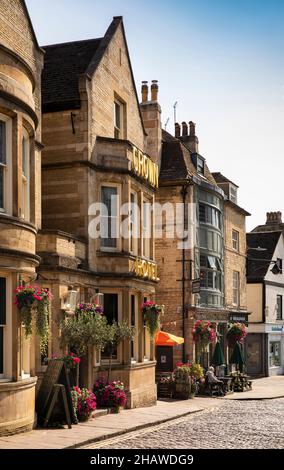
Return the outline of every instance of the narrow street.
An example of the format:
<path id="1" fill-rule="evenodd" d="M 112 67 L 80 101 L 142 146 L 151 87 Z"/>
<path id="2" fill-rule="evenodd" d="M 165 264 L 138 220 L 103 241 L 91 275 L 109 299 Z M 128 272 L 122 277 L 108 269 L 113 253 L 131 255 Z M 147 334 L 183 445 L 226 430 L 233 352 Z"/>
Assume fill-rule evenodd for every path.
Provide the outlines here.
<path id="1" fill-rule="evenodd" d="M 220 407 L 213 408 L 157 426 L 128 434 L 123 437 L 118 437 L 85 447 L 89 449 L 179 449 L 242 449 L 247 448 L 270 449 L 279 449 L 284 447 L 284 399 L 243 401 L 229 400 Z"/>

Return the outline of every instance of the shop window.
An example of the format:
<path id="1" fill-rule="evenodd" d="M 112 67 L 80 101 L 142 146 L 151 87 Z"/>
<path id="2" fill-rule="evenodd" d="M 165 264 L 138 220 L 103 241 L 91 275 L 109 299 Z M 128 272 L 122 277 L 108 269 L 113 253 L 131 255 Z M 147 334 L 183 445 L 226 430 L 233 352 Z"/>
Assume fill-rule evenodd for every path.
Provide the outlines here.
<path id="1" fill-rule="evenodd" d="M 269 357 L 270 367 L 276 367 L 281 365 L 280 355 L 281 347 L 281 343 L 279 342 L 270 342 Z"/>
<path id="2" fill-rule="evenodd" d="M 114 322 L 118 322 L 118 294 L 106 293 L 104 295 L 104 315 L 105 315 L 107 319 L 109 324 L 111 324 Z M 110 352 L 108 348 L 106 348 L 101 354 L 102 359 L 107 359 L 109 358 L 109 354 Z M 112 351 L 112 357 L 113 359 L 117 359 L 117 350 Z"/>
<path id="3" fill-rule="evenodd" d="M 12 213 L 12 166 L 11 143 L 12 138 L 11 135 L 11 120 L 5 116 L 0 114 L 0 212 Z"/>
<path id="4" fill-rule="evenodd" d="M 22 140 L 22 218 L 28 221 L 30 220 L 30 145 L 28 133 L 24 129 Z"/>
<path id="5" fill-rule="evenodd" d="M 144 330 L 143 339 L 144 339 L 143 343 L 144 355 L 144 361 L 146 362 L 150 360 L 150 356 L 151 346 L 150 336 L 145 323 L 145 320 L 143 320 Z M 143 303 L 144 301 L 144 303 L 151 299 L 147 298 L 149 297 L 144 297 Z"/>
<path id="6" fill-rule="evenodd" d="M 101 214 L 101 248 L 106 249 L 118 249 L 119 229 L 119 188 L 116 186 L 102 186 L 101 191 L 101 201 L 104 206 L 103 206 Z"/>
<path id="7" fill-rule="evenodd" d="M 30 377 L 30 347 L 31 349 L 30 341 L 30 337 L 26 337 L 25 330 L 23 326 L 22 325 L 21 338 L 21 356 L 22 374 L 22 379 Z"/>
<path id="8" fill-rule="evenodd" d="M 137 296 L 133 295 L 131 295 L 131 302 L 130 306 L 131 310 L 131 326 L 135 328 L 135 336 L 133 340 L 131 342 L 131 362 L 135 364 L 138 360 L 138 327 L 137 329 L 138 321 L 138 300 Z"/>
<path id="9" fill-rule="evenodd" d="M 234 250 L 239 251 L 239 232 L 235 230 L 232 230 L 232 246 Z"/>
<path id="10" fill-rule="evenodd" d="M 276 319 L 278 320 L 282 320 L 283 318 L 283 296 L 281 295 L 277 295 L 277 315 Z"/>
<path id="11" fill-rule="evenodd" d="M 233 271 L 233 303 L 235 306 L 239 306 L 240 296 L 240 277 L 239 272 L 235 271 Z"/>

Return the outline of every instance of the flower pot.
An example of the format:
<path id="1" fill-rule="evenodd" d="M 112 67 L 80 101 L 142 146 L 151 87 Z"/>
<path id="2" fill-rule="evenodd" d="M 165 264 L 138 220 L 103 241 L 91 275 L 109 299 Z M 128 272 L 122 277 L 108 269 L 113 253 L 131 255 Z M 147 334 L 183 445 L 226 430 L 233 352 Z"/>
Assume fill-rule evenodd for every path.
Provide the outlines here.
<path id="1" fill-rule="evenodd" d="M 191 384 L 188 383 L 184 381 L 179 381 L 175 383 L 175 386 L 174 397 L 178 399 L 183 399 L 185 400 L 190 398 L 191 392 Z"/>
<path id="2" fill-rule="evenodd" d="M 122 406 L 119 406 L 111 408 L 111 413 L 116 414 L 120 413 L 123 409 L 123 408 Z"/>

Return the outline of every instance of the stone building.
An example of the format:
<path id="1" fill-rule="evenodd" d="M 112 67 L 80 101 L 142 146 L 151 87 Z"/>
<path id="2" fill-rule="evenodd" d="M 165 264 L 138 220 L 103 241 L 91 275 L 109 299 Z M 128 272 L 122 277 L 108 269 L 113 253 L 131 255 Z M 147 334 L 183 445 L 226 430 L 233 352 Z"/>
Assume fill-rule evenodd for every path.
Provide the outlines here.
<path id="1" fill-rule="evenodd" d="M 157 301 L 166 305 L 165 330 L 185 338 L 183 349 L 179 346 L 174 349 L 173 365 L 178 360 L 196 360 L 196 353 L 192 338 L 192 328 L 197 319 L 212 321 L 223 344 L 224 353 L 228 356 L 227 345 L 225 339 L 228 322 L 247 321 L 245 285 L 245 258 L 246 254 L 245 217 L 249 214 L 239 207 L 228 191 L 231 187 L 237 191 L 236 186 L 219 173 L 211 173 L 204 158 L 199 152 L 199 142 L 195 130 L 195 123 L 184 123 L 175 125 L 175 138 L 163 130 L 163 140 L 161 166 L 157 201 L 161 203 L 186 204 L 185 213 L 177 216 L 172 224 L 175 229 L 180 228 L 188 243 L 182 243 L 182 237 L 167 238 L 165 231 L 165 221 L 162 222 L 163 235 L 156 240 L 156 252 L 160 281 L 156 291 Z M 202 359 L 204 364 L 209 364 L 212 353 L 212 344 Z"/>
<path id="2" fill-rule="evenodd" d="M 284 321 L 283 312 L 284 278 L 282 267 L 282 261 L 284 257 L 284 244 L 283 235 L 284 225 L 281 212 L 268 212 L 266 223 L 257 227 L 251 232 L 247 234 L 248 253 L 247 270 L 247 284 L 248 308 L 252 312 L 249 318 L 249 324 L 247 342 L 247 367 L 250 374 L 256 376 L 282 375 L 284 371 Z"/>
<path id="3" fill-rule="evenodd" d="M 35 392 L 35 350 L 34 339 L 27 340 L 22 329 L 17 309 L 14 303 L 14 289 L 22 283 L 35 279 L 35 271 L 39 264 L 39 258 L 36 254 L 36 236 L 41 224 L 41 103 L 40 91 L 43 62 L 43 53 L 38 44 L 24 0 L 2 0 L 0 6 L 0 436 L 31 429 L 34 422 Z"/>
<path id="4" fill-rule="evenodd" d="M 78 300 L 90 301 L 96 292 L 103 293 L 105 313 L 110 320 L 125 321 L 136 327 L 136 336 L 132 344 L 126 343 L 119 347 L 113 361 L 113 378 L 123 380 L 129 391 L 128 406 L 133 407 L 156 402 L 156 395 L 154 350 L 143 322 L 140 307 L 144 300 L 154 297 L 157 280 L 157 266 L 155 259 L 153 216 L 148 214 L 147 205 L 154 202 L 158 183 L 158 150 L 150 135 L 146 134 L 134 81 L 122 18 L 115 17 L 103 38 L 46 46 L 42 88 L 43 110 L 43 140 L 45 147 L 43 154 L 42 176 L 43 226 L 38 238 L 37 251 L 43 260 L 38 271 L 43 284 L 51 288 L 55 297 L 50 325 L 53 332 L 49 346 L 49 356 L 59 352 L 56 321 L 62 315 L 61 304 L 69 291 L 78 290 Z M 112 225 L 115 233 L 107 233 L 97 239 L 92 233 L 95 223 L 96 210 L 93 204 L 102 202 L 108 207 L 107 226 Z M 84 364 L 84 382 L 91 387 L 106 362 L 106 358 L 90 351 L 88 362 Z M 128 211 L 135 203 L 139 206 L 139 212 L 131 211 L 131 219 L 124 237 L 119 231 L 121 223 L 125 222 Z M 157 92 L 157 84 L 152 82 L 152 100 Z M 38 355 L 38 368 L 41 373 L 45 367 Z M 141 237 L 136 237 L 134 233 L 137 226 L 141 231 Z M 123 203 L 127 209 L 125 214 L 119 211 Z M 150 103 L 147 120 L 151 122 Z M 117 203 L 111 205 L 113 197 Z"/>

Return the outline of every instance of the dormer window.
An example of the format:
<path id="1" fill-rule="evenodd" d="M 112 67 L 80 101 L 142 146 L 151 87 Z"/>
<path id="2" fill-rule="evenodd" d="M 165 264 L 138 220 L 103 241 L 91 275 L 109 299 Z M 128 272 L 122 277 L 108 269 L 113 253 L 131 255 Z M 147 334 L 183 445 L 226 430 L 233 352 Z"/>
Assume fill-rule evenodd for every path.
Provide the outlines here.
<path id="1" fill-rule="evenodd" d="M 231 184 L 230 183 L 229 192 L 229 197 L 230 201 L 236 204 L 237 204 L 237 187 L 235 185 Z"/>
<path id="2" fill-rule="evenodd" d="M 204 175 L 205 161 L 205 159 L 200 155 L 196 153 L 193 153 L 192 156 L 192 160 L 194 165 L 196 169 L 198 174 Z"/>
<path id="3" fill-rule="evenodd" d="M 197 172 L 200 174 L 204 175 L 204 160 L 198 156 L 197 157 Z"/>

